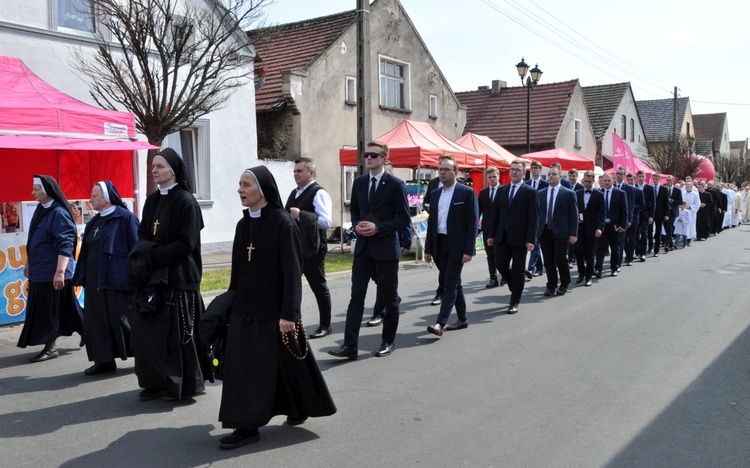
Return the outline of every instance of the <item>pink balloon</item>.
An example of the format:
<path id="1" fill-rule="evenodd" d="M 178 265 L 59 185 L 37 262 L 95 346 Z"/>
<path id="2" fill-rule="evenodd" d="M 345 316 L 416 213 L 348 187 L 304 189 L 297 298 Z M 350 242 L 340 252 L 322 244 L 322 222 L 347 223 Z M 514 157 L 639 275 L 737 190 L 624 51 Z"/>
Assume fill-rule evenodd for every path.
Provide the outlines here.
<path id="1" fill-rule="evenodd" d="M 693 178 L 697 181 L 709 181 L 714 180 L 715 176 L 715 170 L 712 162 L 708 159 L 702 156 L 697 156 L 702 159 L 701 163 L 699 164 L 698 171 Z"/>

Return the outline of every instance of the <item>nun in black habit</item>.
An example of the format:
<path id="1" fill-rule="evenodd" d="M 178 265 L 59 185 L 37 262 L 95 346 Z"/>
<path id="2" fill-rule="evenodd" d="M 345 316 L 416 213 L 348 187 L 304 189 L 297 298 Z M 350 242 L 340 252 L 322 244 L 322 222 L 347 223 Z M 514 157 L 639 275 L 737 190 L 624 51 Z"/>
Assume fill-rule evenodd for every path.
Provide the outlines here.
<path id="1" fill-rule="evenodd" d="M 145 401 L 159 397 L 172 402 L 204 392 L 204 379 L 205 353 L 198 334 L 193 332 L 204 310 L 203 302 L 199 291 L 202 274 L 200 231 L 204 226 L 200 208 L 191 191 L 182 159 L 173 149 L 167 147 L 154 157 L 151 173 L 159 188 L 146 199 L 138 232 L 138 240 L 156 243 L 150 251 L 152 268 L 167 271 L 167 281 L 156 289 L 153 299 L 156 303 L 155 312 L 134 307 L 129 316 L 136 375 L 141 389 L 138 399 Z"/>
<path id="2" fill-rule="evenodd" d="M 132 355 L 130 325 L 126 315 L 132 299 L 132 290 L 126 283 L 126 261 L 128 254 L 137 241 L 138 220 L 126 206 L 112 182 L 108 180 L 98 182 L 92 189 L 90 204 L 98 212 L 87 224 L 82 237 L 81 249 L 73 278 L 74 285 L 84 287 L 84 322 L 86 330 L 85 341 L 88 359 L 95 364 L 84 371 L 86 376 L 116 371 L 115 358 L 125 360 Z"/>
<path id="3" fill-rule="evenodd" d="M 60 336 L 71 336 L 74 331 L 83 336 L 83 316 L 71 282 L 74 269 L 73 257 L 77 239 L 77 234 L 71 207 L 55 179 L 47 175 L 34 175 L 32 194 L 39 203 L 35 210 L 30 223 L 27 244 L 27 262 L 24 268 L 24 274 L 29 280 L 29 290 L 24 325 L 17 346 L 23 349 L 30 345 L 45 345 L 41 352 L 32 358 L 30 362 L 41 362 L 58 357 L 59 353 L 56 348 L 56 339 Z"/>
<path id="4" fill-rule="evenodd" d="M 247 208 L 237 226 L 233 245 L 230 289 L 235 292 L 230 312 L 224 369 L 224 379 L 219 417 L 223 427 L 236 430 L 231 434 L 220 439 L 219 445 L 226 450 L 259 440 L 258 428 L 265 425 L 276 415 L 287 415 L 287 425 L 299 425 L 309 417 L 330 416 L 337 410 L 307 342 L 303 327 L 295 325 L 300 318 L 302 259 L 300 240 L 297 225 L 283 207 L 275 180 L 265 165 L 245 170 L 241 177 L 238 191 L 242 204 Z"/>

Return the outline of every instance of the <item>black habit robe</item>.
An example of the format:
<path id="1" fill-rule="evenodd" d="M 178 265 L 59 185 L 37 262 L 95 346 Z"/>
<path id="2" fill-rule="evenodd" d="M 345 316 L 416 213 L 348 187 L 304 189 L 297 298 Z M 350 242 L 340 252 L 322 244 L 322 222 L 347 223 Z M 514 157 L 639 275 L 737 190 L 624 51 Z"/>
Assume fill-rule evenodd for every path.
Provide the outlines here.
<path id="1" fill-rule="evenodd" d="M 326 416 L 336 413 L 336 409 L 319 368 L 309 347 L 305 359 L 297 359 L 282 342 L 278 324 L 281 318 L 291 321 L 300 319 L 302 255 L 298 229 L 295 222 L 280 204 L 274 182 L 272 188 L 266 179 L 270 173 L 256 169 L 266 199 L 277 199 L 278 203 L 269 203 L 262 209 L 260 218 L 252 218 L 246 210 L 236 229 L 233 247 L 230 290 L 234 290 L 234 298 L 230 315 L 225 357 L 224 377 L 219 418 L 224 428 L 251 429 L 266 425 L 274 415 L 287 415 L 294 418 Z"/>
<path id="2" fill-rule="evenodd" d="M 156 191 L 147 198 L 138 232 L 139 240 L 153 241 L 158 244 L 152 251 L 153 268 L 168 267 L 168 285 L 157 293 L 157 311 L 152 315 L 133 310 L 129 316 L 132 335 L 132 347 L 135 360 L 135 371 L 140 388 L 167 390 L 177 399 L 194 395 L 204 391 L 204 369 L 208 369 L 209 364 L 198 333 L 193 332 L 194 327 L 199 321 L 204 309 L 203 302 L 199 292 L 202 269 L 200 250 L 200 232 L 203 227 L 201 211 L 193 195 L 182 185 L 176 185 L 165 194 Z"/>

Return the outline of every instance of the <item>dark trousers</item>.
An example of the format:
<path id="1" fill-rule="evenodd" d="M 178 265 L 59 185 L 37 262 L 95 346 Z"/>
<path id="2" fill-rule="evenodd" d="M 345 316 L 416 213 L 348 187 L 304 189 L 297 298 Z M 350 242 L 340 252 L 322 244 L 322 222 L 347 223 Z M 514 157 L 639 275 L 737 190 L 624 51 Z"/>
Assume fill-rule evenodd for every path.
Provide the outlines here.
<path id="1" fill-rule="evenodd" d="M 648 222 L 648 217 L 644 215 L 640 215 L 638 224 L 637 229 L 637 237 L 636 242 L 635 253 L 637 256 L 646 255 L 647 245 L 649 241 L 648 236 L 649 223 Z"/>
<path id="2" fill-rule="evenodd" d="M 322 249 L 313 259 L 303 261 L 303 273 L 315 296 L 319 312 L 319 326 L 328 327 L 331 325 L 331 311 L 332 307 L 331 298 L 325 275 L 325 263 L 326 249 Z"/>
<path id="3" fill-rule="evenodd" d="M 610 254 L 610 267 L 611 271 L 615 271 L 618 267 L 620 263 L 619 252 L 619 240 L 620 234 L 615 229 L 615 225 L 610 223 L 606 223 L 602 235 L 598 240 L 596 246 L 596 261 L 595 270 L 599 271 L 603 271 L 603 263 L 607 248 L 609 248 Z"/>
<path id="4" fill-rule="evenodd" d="M 444 289 L 437 321 L 440 325 L 446 325 L 452 309 L 455 305 L 457 315 L 459 320 L 466 320 L 466 304 L 463 289 L 461 283 L 461 274 L 463 266 L 463 262 L 450 258 L 447 235 L 437 235 L 437 251 L 435 257 L 436 264 L 442 265 L 442 270 L 445 274 Z"/>
<path id="5" fill-rule="evenodd" d="M 442 297 L 445 289 L 445 271 L 442 265 L 435 261 L 436 266 L 438 270 L 438 286 L 436 290 L 436 296 Z"/>
<path id="6" fill-rule="evenodd" d="M 542 251 L 547 278 L 547 289 L 553 289 L 557 288 L 558 280 L 558 272 L 561 286 L 566 287 L 570 284 L 571 280 L 568 262 L 568 252 L 569 238 L 556 239 L 549 228 L 545 226 L 540 237 L 539 243 Z"/>
<path id="7" fill-rule="evenodd" d="M 624 257 L 626 262 L 630 262 L 634 259 L 638 234 L 640 214 L 638 213 L 634 213 L 632 222 L 630 227 L 626 231 L 625 236 L 625 240 Z"/>
<path id="8" fill-rule="evenodd" d="M 653 229 L 653 253 L 659 253 L 661 245 L 661 235 L 662 227 L 665 222 L 663 216 L 658 216 L 654 218 Z"/>
<path id="9" fill-rule="evenodd" d="M 594 234 L 586 234 L 583 229 L 579 229 L 578 238 L 576 244 L 574 244 L 576 259 L 579 275 L 583 275 L 587 279 L 591 279 L 594 273 L 595 257 L 595 248 L 597 239 Z"/>
<path id="10" fill-rule="evenodd" d="M 488 269 L 491 280 L 497 280 L 497 270 L 494 252 L 494 247 L 487 245 L 487 239 L 483 238 L 484 247 L 486 252 Z"/>
<path id="11" fill-rule="evenodd" d="M 665 247 L 672 248 L 674 247 L 673 239 L 674 227 L 674 223 L 677 215 L 670 211 L 668 221 L 664 222 L 665 237 L 665 241 L 664 243 Z"/>
<path id="12" fill-rule="evenodd" d="M 525 284 L 525 273 L 526 255 L 527 251 L 525 245 L 519 247 L 511 246 L 506 243 L 502 243 L 494 246 L 498 271 L 506 281 L 511 294 L 510 303 L 519 304 Z M 511 260 L 512 262 L 512 270 L 511 267 Z M 505 236 L 507 239 L 507 232 Z"/>
<path id="13" fill-rule="evenodd" d="M 357 347 L 359 333 L 364 311 L 364 304 L 370 279 L 375 275 L 379 275 L 380 280 L 377 286 L 377 302 L 386 306 L 383 324 L 382 342 L 394 343 L 399 320 L 398 289 L 398 260 L 378 261 L 371 256 L 368 244 L 354 259 L 352 269 L 352 281 L 351 296 L 347 311 L 344 339 L 344 345 Z"/>
<path id="14" fill-rule="evenodd" d="M 528 269 L 532 271 L 537 271 L 542 272 L 543 268 L 541 256 L 541 250 L 539 242 L 537 242 L 534 249 L 531 253 L 529 259 Z"/>

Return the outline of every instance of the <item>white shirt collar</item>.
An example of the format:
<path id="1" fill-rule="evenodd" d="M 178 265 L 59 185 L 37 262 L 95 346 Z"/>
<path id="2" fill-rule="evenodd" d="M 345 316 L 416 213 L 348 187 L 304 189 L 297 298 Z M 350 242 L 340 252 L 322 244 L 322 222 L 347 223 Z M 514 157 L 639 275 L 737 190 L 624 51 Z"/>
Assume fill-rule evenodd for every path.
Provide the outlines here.
<path id="1" fill-rule="evenodd" d="M 45 209 L 49 208 L 54 202 L 54 198 L 47 203 L 42 205 Z"/>
<path id="2" fill-rule="evenodd" d="M 167 195 L 169 191 L 177 185 L 179 184 L 175 183 L 171 185 L 171 186 L 163 188 L 160 185 L 159 190 L 161 195 Z"/>
<path id="3" fill-rule="evenodd" d="M 116 208 L 116 206 L 114 205 L 100 212 L 100 215 L 103 217 L 107 216 L 114 212 Z"/>

